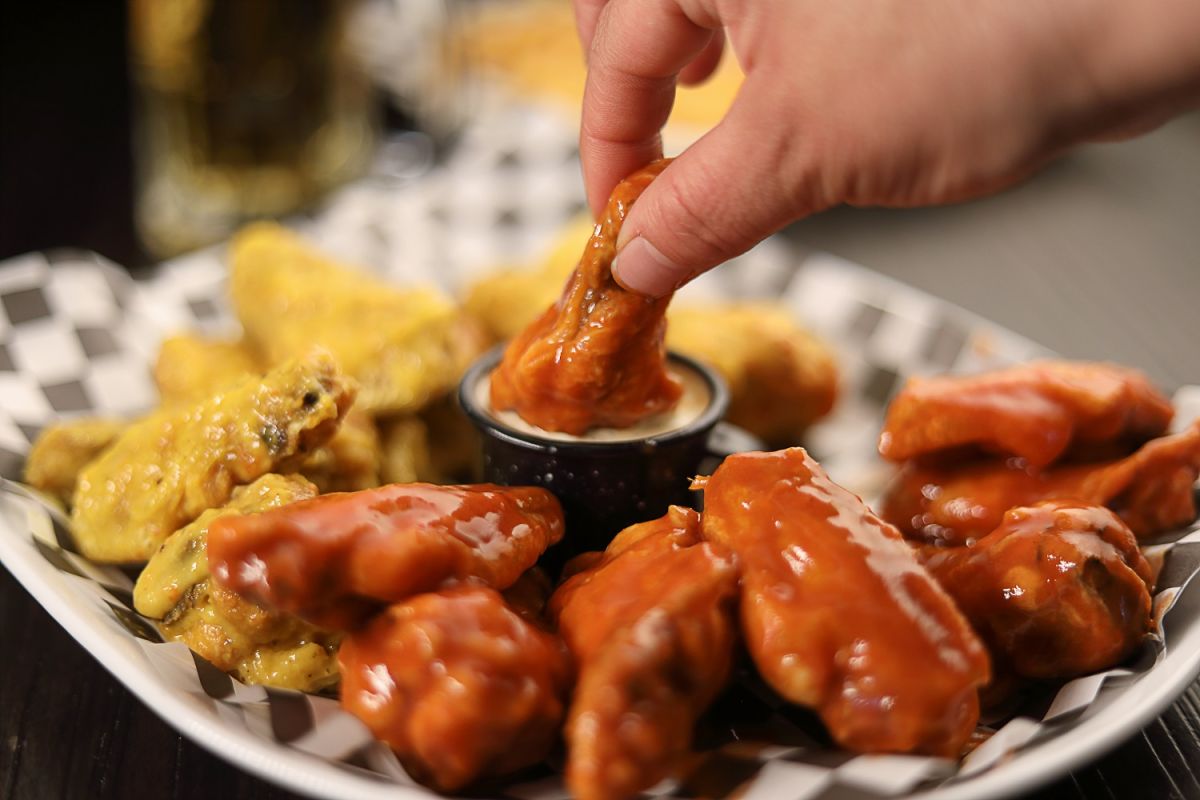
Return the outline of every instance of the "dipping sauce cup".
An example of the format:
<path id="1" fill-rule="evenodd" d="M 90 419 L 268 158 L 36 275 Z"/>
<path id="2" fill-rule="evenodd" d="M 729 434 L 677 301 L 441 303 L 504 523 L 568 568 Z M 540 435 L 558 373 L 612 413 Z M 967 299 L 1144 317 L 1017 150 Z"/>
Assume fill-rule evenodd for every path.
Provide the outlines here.
<path id="1" fill-rule="evenodd" d="M 467 372 L 458 388 L 461 406 L 483 436 L 483 480 L 501 485 L 540 485 L 555 494 L 563 505 L 566 517 L 565 539 L 548 554 L 553 568 L 579 552 L 602 549 L 625 526 L 661 516 L 670 504 L 693 505 L 689 478 L 701 471 L 707 456 L 728 454 L 716 445 L 730 440 L 730 431 L 716 429 L 729 404 L 729 394 L 722 378 L 709 367 L 673 352 L 669 357 L 670 369 L 683 381 L 686 391 L 674 411 L 627 429 L 599 429 L 577 437 L 530 426 L 513 413 L 492 411 L 489 396 L 489 376 L 504 354 L 501 346 L 482 356 Z"/>

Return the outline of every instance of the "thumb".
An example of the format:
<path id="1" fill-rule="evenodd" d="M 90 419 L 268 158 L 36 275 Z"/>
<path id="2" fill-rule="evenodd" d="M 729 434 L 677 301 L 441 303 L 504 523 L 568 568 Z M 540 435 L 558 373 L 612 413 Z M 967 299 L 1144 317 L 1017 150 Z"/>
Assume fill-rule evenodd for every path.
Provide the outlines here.
<path id="1" fill-rule="evenodd" d="M 745 88 L 722 122 L 675 159 L 636 200 L 623 223 L 612 268 L 615 279 L 628 290 L 656 297 L 668 294 L 710 268 L 743 253 L 786 224 L 816 210 L 819 205 L 808 189 L 817 188 L 806 165 L 812 162 L 797 137 L 788 136 L 778 123 L 778 112 L 746 95 Z"/>

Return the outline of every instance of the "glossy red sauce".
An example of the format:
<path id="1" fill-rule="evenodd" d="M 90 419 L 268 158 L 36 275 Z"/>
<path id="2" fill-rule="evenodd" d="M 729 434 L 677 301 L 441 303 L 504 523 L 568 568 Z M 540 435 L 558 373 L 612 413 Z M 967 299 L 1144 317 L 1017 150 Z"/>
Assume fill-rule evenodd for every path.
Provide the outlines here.
<path id="1" fill-rule="evenodd" d="M 1007 509 L 1053 499 L 1068 499 L 1087 504 L 1106 506 L 1117 512 L 1138 537 L 1146 537 L 1182 526 L 1196 518 L 1193 486 L 1200 471 L 1200 422 L 1182 433 L 1152 440 L 1128 457 L 1093 463 L 1069 463 L 1038 470 L 1018 460 L 972 462 L 929 467 L 911 463 L 903 467 L 884 495 L 881 514 L 911 538 L 934 544 L 957 546 L 968 544 L 998 528 Z"/>
<path id="2" fill-rule="evenodd" d="M 375 736 L 389 745 L 413 777 L 441 791 L 455 791 L 483 777 L 505 774 L 543 760 L 557 739 L 570 681 L 570 670 L 565 649 L 556 638 L 521 618 L 495 591 L 481 587 L 460 587 L 417 596 L 392 606 L 343 640 L 339 654 L 342 705 L 366 724 Z"/>
<path id="3" fill-rule="evenodd" d="M 741 617 L 743 637 L 761 675 L 785 698 L 816 710 L 839 745 L 857 752 L 911 752 L 951 757 L 959 755 L 978 721 L 978 689 L 989 680 L 989 663 L 984 647 L 943 589 L 927 574 L 897 530 L 874 515 L 859 498 L 834 483 L 800 447 L 774 452 L 731 455 L 704 484 L 705 504 L 702 527 L 705 538 L 735 553 L 742 573 Z"/>
<path id="4" fill-rule="evenodd" d="M 514 410 L 526 422 L 546 430 L 578 435 L 597 427 L 626 428 L 645 418 L 670 410 L 678 402 L 683 388 L 666 370 L 665 312 L 671 296 L 654 299 L 628 291 L 615 282 L 611 271 L 620 227 L 635 200 L 670 161 L 663 158 L 636 172 L 615 187 L 606 209 L 560 299 L 507 346 L 501 365 L 491 374 L 491 405 L 498 411 Z"/>
<path id="5" fill-rule="evenodd" d="M 895 462 L 963 447 L 974 447 L 990 453 L 1021 458 L 1034 467 L 1046 467 L 1074 449 L 1089 450 L 1106 443 L 1133 446 L 1164 433 L 1174 414 L 1169 401 L 1138 371 L 1113 364 L 1057 361 L 1039 361 L 973 376 L 945 376 L 911 379 L 891 402 L 879 444 L 880 454 Z"/>
<path id="6" fill-rule="evenodd" d="M 687 753 L 696 720 L 728 678 L 735 634 L 732 611 L 737 589 L 737 573 L 732 559 L 700 539 L 697 512 L 673 506 L 663 518 L 627 528 L 614 539 L 603 555 L 586 554 L 567 567 L 572 574 L 551 598 L 550 610 L 578 666 L 579 676 L 566 727 L 568 788 L 581 800 L 602 800 L 634 796 L 665 778 Z"/>
<path id="7" fill-rule="evenodd" d="M 997 662 L 1021 678 L 1065 679 L 1109 668 L 1129 656 L 1151 629 L 1151 568 L 1139 550 L 1133 533 L 1107 508 L 1068 502 L 1052 502 L 1008 510 L 999 527 L 970 547 L 941 548 L 925 547 L 921 551 L 924 564 L 952 597 L 987 644 Z"/>
<path id="8" fill-rule="evenodd" d="M 273 608 L 302 616 L 320 626 L 333 629 L 350 629 L 379 606 L 458 581 L 474 580 L 500 590 L 509 586 L 564 534 L 562 510 L 554 496 L 542 488 L 486 486 L 437 486 L 426 484 L 396 484 L 365 491 L 327 495 L 252 515 L 220 518 L 208 530 L 208 557 L 215 580 L 240 594 Z"/>

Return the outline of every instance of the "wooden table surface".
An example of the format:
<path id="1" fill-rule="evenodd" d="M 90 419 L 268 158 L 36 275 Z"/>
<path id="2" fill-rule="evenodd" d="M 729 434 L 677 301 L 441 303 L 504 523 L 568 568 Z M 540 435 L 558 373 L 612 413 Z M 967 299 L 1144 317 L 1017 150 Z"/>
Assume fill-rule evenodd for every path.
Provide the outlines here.
<path id="1" fill-rule="evenodd" d="M 1192 115 L 1136 142 L 1092 147 L 1058 163 L 1027 184 L 995 198 L 954 207 L 906 212 L 837 210 L 797 225 L 792 233 L 804 245 L 837 253 L 947 298 L 1073 357 L 1106 358 L 1140 366 L 1166 388 L 1200 381 L 1200 116 Z M 50 618 L 5 570 L 0 574 L 0 798 L 39 800 L 46 798 L 285 798 L 294 796 L 241 772 L 184 739 L 121 686 Z M 1200 798 L 1200 683 L 1195 683 L 1163 716 L 1098 761 L 1028 796 L 1039 798 Z"/>

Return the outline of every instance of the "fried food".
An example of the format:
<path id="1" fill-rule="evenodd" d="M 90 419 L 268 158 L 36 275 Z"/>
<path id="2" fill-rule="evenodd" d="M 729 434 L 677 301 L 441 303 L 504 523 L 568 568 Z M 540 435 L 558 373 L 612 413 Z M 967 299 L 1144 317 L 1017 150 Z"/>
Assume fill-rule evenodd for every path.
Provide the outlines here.
<path id="1" fill-rule="evenodd" d="M 683 386 L 666 371 L 665 312 L 670 296 L 655 299 L 631 292 L 618 285 L 610 272 L 619 230 L 629 208 L 670 160 L 658 160 L 625 179 L 614 189 L 606 209 L 559 301 L 508 345 L 500 365 L 491 375 L 491 404 L 495 410 L 513 410 L 527 422 L 545 429 L 579 435 L 594 427 L 626 428 L 645 418 L 670 410 L 678 402 Z"/>
<path id="2" fill-rule="evenodd" d="M 895 462 L 962 447 L 978 447 L 989 453 L 1023 458 L 1032 467 L 1046 467 L 1077 447 L 1088 451 L 1102 445 L 1126 444 L 1133 447 L 1165 432 L 1174 412 L 1168 399 L 1159 393 L 1139 371 L 1113 364 L 1058 361 L 1040 361 L 973 376 L 947 376 L 910 380 L 890 404 L 879 444 L 880 455 Z"/>
<path id="3" fill-rule="evenodd" d="M 564 284 L 578 262 L 578 257 L 596 227 L 589 213 L 579 215 L 568 224 L 543 259 L 533 266 L 500 268 L 490 272 L 471 285 L 464 300 L 464 310 L 481 323 L 493 342 L 506 341 L 516 336 L 562 295 Z"/>
<path id="4" fill-rule="evenodd" d="M 360 492 L 329 495 L 250 516 L 221 518 L 212 524 L 209 535 L 209 559 L 214 576 L 222 585 L 272 608 L 297 614 L 327 629 L 350 629 L 383 604 L 401 601 L 457 581 L 473 579 L 497 589 L 507 588 L 564 534 L 562 510 L 554 496 L 539 487 L 437 486 L 426 484 L 396 484 Z"/>
<path id="5" fill-rule="evenodd" d="M 399 416 L 390 418 L 380 424 L 380 477 L 383 484 L 423 482 L 440 482 L 441 475 L 434 469 L 431 457 L 427 427 L 419 416 Z"/>
<path id="6" fill-rule="evenodd" d="M 735 635 L 732 607 L 737 588 L 737 573 L 732 559 L 700 540 L 698 513 L 675 505 L 662 518 L 624 529 L 599 558 L 585 553 L 582 565 L 551 597 L 551 611 L 580 671 L 566 726 L 568 750 L 567 784 L 580 800 L 602 800 L 632 797 L 666 777 L 688 751 L 695 722 L 728 678 Z"/>
<path id="7" fill-rule="evenodd" d="M 254 353 L 241 341 L 217 339 L 185 333 L 169 337 L 162 342 L 153 369 L 154 380 L 163 405 L 190 403 L 237 384 L 247 377 L 262 372 Z"/>
<path id="8" fill-rule="evenodd" d="M 543 760 L 556 740 L 571 675 L 562 642 L 517 615 L 492 588 L 459 587 L 421 595 L 391 606 L 361 629 L 346 636 L 339 654 L 342 675 L 341 704 L 394 750 L 412 777 L 443 792 L 456 791 L 483 777 L 504 775 Z"/>
<path id="9" fill-rule="evenodd" d="M 65 505 L 70 504 L 80 472 L 110 446 L 127 426 L 125 421 L 88 417 L 50 424 L 40 432 L 28 453 L 24 467 L 24 480 L 31 486 L 59 500 Z"/>
<path id="10" fill-rule="evenodd" d="M 741 622 L 746 645 L 764 679 L 786 699 L 817 711 L 837 744 L 856 752 L 910 752 L 956 758 L 967 741 L 978 719 L 978 689 L 989 680 L 989 663 L 984 647 L 949 597 L 926 572 L 895 529 L 875 516 L 857 497 L 831 481 L 817 463 L 798 447 L 771 453 L 748 453 L 731 456 L 703 484 L 706 499 L 701 531 L 706 539 L 732 551 L 738 559 L 742 583 Z"/>
<path id="11" fill-rule="evenodd" d="M 912 539 L 945 546 L 966 545 L 998 528 L 1007 509 L 1053 499 L 1070 499 L 1084 504 L 1105 506 L 1116 512 L 1140 539 L 1186 525 L 1196 517 L 1193 486 L 1200 471 L 1200 421 L 1182 433 L 1152 440 L 1128 457 L 1094 463 L 1066 463 L 1039 471 L 1017 464 L 990 460 L 938 466 L 905 465 L 884 494 L 881 515 Z"/>
<path id="12" fill-rule="evenodd" d="M 346 413 L 339 428 L 324 446 L 313 451 L 300 465 L 298 471 L 316 485 L 322 493 L 356 491 L 380 486 L 383 453 L 380 435 L 375 423 L 368 413 L 352 407 Z"/>
<path id="13" fill-rule="evenodd" d="M 211 581 L 207 557 L 207 529 L 217 517 L 255 512 L 316 496 L 317 488 L 301 477 L 268 474 L 249 485 L 235 489 L 229 504 L 203 512 L 196 520 L 168 537 L 142 571 L 133 590 L 134 607 L 143 615 L 159 621 L 158 628 L 166 639 L 180 641 L 212 664 L 248 684 L 262 684 L 308 692 L 319 691 L 337 681 L 336 649 L 339 635 L 315 629 L 299 619 L 262 608 Z"/>
<path id="14" fill-rule="evenodd" d="M 181 334 L 166 339 L 160 348 L 154 369 L 155 380 L 164 406 L 194 402 L 260 373 L 258 362 L 244 343 L 203 337 L 192 334 Z M 347 411 L 340 426 L 325 446 L 316 449 L 298 466 L 298 471 L 318 486 L 320 492 L 353 491 L 378 486 L 380 482 L 381 456 L 379 434 L 370 415 L 356 407 Z"/>
<path id="15" fill-rule="evenodd" d="M 1022 678 L 1065 679 L 1109 668 L 1130 655 L 1152 628 L 1150 586 L 1153 576 L 1132 532 L 1107 508 L 1067 502 L 1051 502 L 1008 510 L 1000 527 L 970 547 L 921 549 L 922 561 L 987 644 L 995 661 Z"/>
<path id="16" fill-rule="evenodd" d="M 838 378 L 834 356 L 826 346 L 794 322 L 790 313 L 777 303 L 747 302 L 725 305 L 672 307 L 668 312 L 666 342 L 669 349 L 702 360 L 717 369 L 730 389 L 730 406 L 725 418 L 767 442 L 794 444 L 811 424 L 832 410 L 837 394 Z"/>
<path id="17" fill-rule="evenodd" d="M 231 243 L 230 297 L 249 340 L 270 364 L 316 345 L 330 349 L 344 370 L 361 384 L 358 407 L 373 414 L 414 412 L 453 389 L 467 366 L 486 345 L 479 327 L 442 294 L 428 289 L 402 290 L 321 256 L 291 232 L 277 225 L 259 224 L 244 229 Z"/>
<path id="18" fill-rule="evenodd" d="M 166 537 L 207 510 L 225 504 L 235 486 L 246 484 L 272 471 L 286 471 L 331 437 L 354 398 L 354 389 L 327 354 L 317 352 L 281 365 L 260 379 L 252 378 L 198 403 L 162 409 L 129 426 L 107 450 L 81 472 L 73 501 L 72 529 L 83 554 L 92 560 L 106 562 L 135 562 L 147 560 Z"/>
<path id="19" fill-rule="evenodd" d="M 429 448 L 429 461 L 432 468 L 433 482 L 474 482 L 482 471 L 481 455 L 482 443 L 479 432 L 460 407 L 453 396 L 448 396 L 431 404 L 420 412 L 419 417 L 424 424 Z"/>

